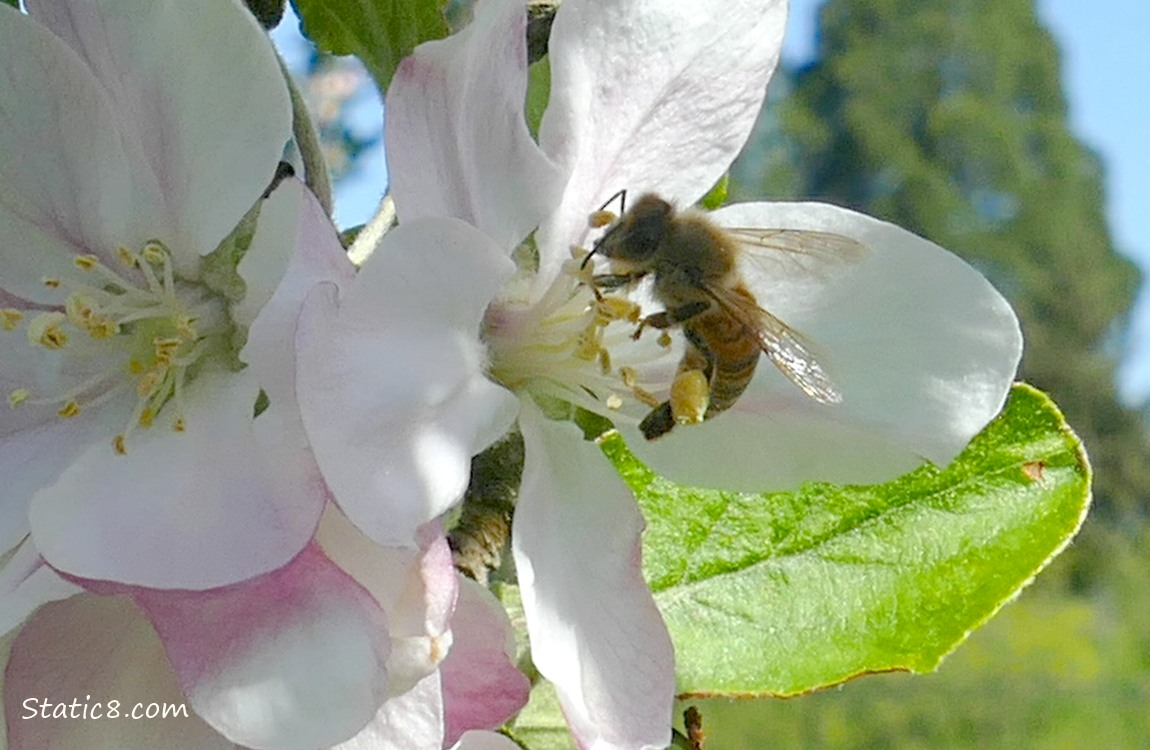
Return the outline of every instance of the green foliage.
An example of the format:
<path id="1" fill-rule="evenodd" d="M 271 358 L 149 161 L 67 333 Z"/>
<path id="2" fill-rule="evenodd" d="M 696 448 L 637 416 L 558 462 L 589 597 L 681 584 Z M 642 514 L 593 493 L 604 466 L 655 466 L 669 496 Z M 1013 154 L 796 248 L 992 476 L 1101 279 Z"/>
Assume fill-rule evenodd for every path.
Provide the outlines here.
<path id="1" fill-rule="evenodd" d="M 372 75 L 381 91 L 385 91 L 398 64 L 421 42 L 446 36 L 448 30 L 444 14 L 444 0 L 292 0 L 292 4 L 302 21 L 302 31 L 323 51 L 338 55 L 356 54 Z"/>
<path id="2" fill-rule="evenodd" d="M 1025 748 L 1029 750 L 1066 750 L 1091 747 L 1143 748 L 1150 733 L 1150 618 L 1150 587 L 1146 586 L 1146 572 L 1150 567 L 1150 536 L 1144 534 L 1133 542 L 1116 534 L 1109 537 L 1106 547 L 1113 564 L 1099 579 L 1100 603 L 1080 596 L 1064 596 L 1045 574 L 1030 592 L 973 635 L 967 644 L 947 659 L 937 673 L 921 677 L 893 674 L 855 682 L 796 700 L 690 701 L 701 709 L 710 747 L 719 750 L 806 750 L 860 750 L 879 747 L 912 750 L 980 750 L 984 748 Z"/>
<path id="3" fill-rule="evenodd" d="M 0 0 L 0 2 L 3 2 L 15 8 L 19 8 L 19 0 Z"/>
<path id="4" fill-rule="evenodd" d="M 550 77 L 549 58 L 545 57 L 529 66 L 529 73 L 525 107 L 525 116 L 532 136 L 538 136 L 538 129 L 549 101 L 550 89 Z"/>
<path id="5" fill-rule="evenodd" d="M 928 671 L 1026 585 L 1078 529 L 1089 502 L 1089 469 L 1079 443 L 1049 399 L 1028 386 L 1019 385 L 1002 413 L 945 471 L 929 465 L 886 485 L 855 487 L 812 484 L 795 493 L 757 496 L 680 488 L 653 475 L 628 452 L 618 435 L 604 439 L 603 447 L 635 492 L 649 524 L 644 540 L 644 570 L 675 642 L 679 692 L 697 695 L 797 694 L 868 672 L 895 670 Z"/>
<path id="6" fill-rule="evenodd" d="M 1097 505 L 1111 521 L 1144 515 L 1150 496 L 1150 444 L 1140 413 L 1120 407 L 1116 395 L 1111 348 L 1119 341 L 1140 279 L 1134 264 L 1116 253 L 1106 226 L 1100 163 L 1070 134 L 1060 85 L 1058 49 L 1037 19 L 1033 0 L 828 0 L 821 15 L 819 59 L 790 78 L 782 76 L 784 100 L 766 114 L 753 144 L 732 175 L 758 181 L 735 186 L 733 193 L 823 200 L 849 206 L 900 224 L 955 251 L 986 273 L 1018 310 L 1027 342 L 1021 374 L 1056 399 L 1089 447 L 1098 472 Z"/>
<path id="7" fill-rule="evenodd" d="M 728 197 L 730 179 L 729 174 L 724 174 L 716 184 L 699 200 L 698 205 L 705 210 L 714 210 L 722 207 L 725 203 Z"/>

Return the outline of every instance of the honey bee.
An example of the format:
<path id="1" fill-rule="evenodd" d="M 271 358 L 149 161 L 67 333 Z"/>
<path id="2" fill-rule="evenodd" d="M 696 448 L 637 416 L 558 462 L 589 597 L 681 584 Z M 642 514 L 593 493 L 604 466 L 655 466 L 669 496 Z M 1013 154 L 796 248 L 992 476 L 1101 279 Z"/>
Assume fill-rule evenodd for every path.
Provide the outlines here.
<path id="1" fill-rule="evenodd" d="M 610 273 L 593 276 L 596 292 L 632 285 L 650 274 L 653 296 L 666 308 L 641 319 L 633 336 L 637 340 L 646 327 L 664 330 L 681 327 L 687 344 L 668 400 L 657 405 L 639 424 L 645 439 L 652 440 L 670 432 L 676 424 L 707 420 L 731 407 L 749 386 L 762 352 L 788 378 L 817 403 L 838 404 L 843 398 L 804 336 L 761 307 L 738 268 L 742 253 L 778 252 L 796 254 L 821 266 L 857 262 L 868 253 L 864 245 L 847 237 L 825 232 L 779 229 L 724 229 L 698 212 L 677 212 L 670 203 L 653 194 L 645 194 L 610 224 L 583 262 L 584 267 L 596 253 L 610 260 Z M 625 191 L 615 196 L 625 200 Z"/>

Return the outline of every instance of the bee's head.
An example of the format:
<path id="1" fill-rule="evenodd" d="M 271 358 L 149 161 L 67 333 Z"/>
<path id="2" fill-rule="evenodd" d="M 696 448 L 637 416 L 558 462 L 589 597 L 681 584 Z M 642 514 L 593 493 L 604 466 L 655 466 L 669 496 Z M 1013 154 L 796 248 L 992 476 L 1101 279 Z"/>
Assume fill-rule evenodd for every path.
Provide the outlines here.
<path id="1" fill-rule="evenodd" d="M 608 258 L 639 262 L 647 261 L 655 254 L 666 236 L 674 211 L 670 203 L 652 194 L 645 194 L 617 221 L 598 239 L 585 263 L 596 253 Z"/>

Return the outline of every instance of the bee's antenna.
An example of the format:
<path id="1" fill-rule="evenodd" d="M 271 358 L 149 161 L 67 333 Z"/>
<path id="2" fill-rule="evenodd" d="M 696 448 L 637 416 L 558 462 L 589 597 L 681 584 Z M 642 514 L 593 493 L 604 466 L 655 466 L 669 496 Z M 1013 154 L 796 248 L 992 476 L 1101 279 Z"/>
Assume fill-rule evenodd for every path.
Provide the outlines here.
<path id="1" fill-rule="evenodd" d="M 598 251 L 601 243 L 597 241 L 595 245 L 592 249 L 584 258 L 582 262 L 579 267 L 581 272 L 587 266 L 591 259 Z"/>
<path id="2" fill-rule="evenodd" d="M 600 207 L 599 211 L 603 211 L 618 198 L 620 205 L 619 215 L 626 213 L 626 197 L 627 189 L 623 188 L 614 194 Z"/>
<path id="3" fill-rule="evenodd" d="M 592 216 L 595 217 L 600 216 L 604 213 L 608 206 L 617 200 L 619 201 L 620 207 L 618 216 L 622 216 L 626 210 L 626 197 L 627 189 L 623 188 L 611 196 Z M 603 239 L 611 233 L 609 229 L 608 233 L 600 237 L 589 254 L 585 257 L 580 266 L 580 270 L 583 270 L 602 245 Z M 593 224 L 593 226 L 601 226 L 598 224 Z"/>

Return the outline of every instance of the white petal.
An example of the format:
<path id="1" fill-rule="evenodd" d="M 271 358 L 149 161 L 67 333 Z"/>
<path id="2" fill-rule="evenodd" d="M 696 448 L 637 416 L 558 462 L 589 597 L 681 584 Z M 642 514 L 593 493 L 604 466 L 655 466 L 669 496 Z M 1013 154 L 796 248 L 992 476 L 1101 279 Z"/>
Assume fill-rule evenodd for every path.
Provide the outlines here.
<path id="1" fill-rule="evenodd" d="M 388 662 L 388 694 L 394 696 L 407 691 L 437 668 L 452 646 L 452 635 L 449 629 L 458 589 L 457 578 L 450 550 L 438 523 L 428 524 L 419 535 L 420 549 L 381 547 L 366 537 L 337 508 L 329 507 L 325 512 L 316 539 L 330 557 L 372 595 L 388 615 L 392 649 Z"/>
<path id="2" fill-rule="evenodd" d="M 533 407 L 525 406 L 520 421 L 527 452 L 522 486 L 513 524 L 513 548 L 534 660 L 542 675 L 554 682 L 568 722 L 581 747 L 609 750 L 665 749 L 670 739 L 671 711 L 674 686 L 672 647 L 664 624 L 641 573 L 640 535 L 644 524 L 634 498 L 594 443 L 585 442 L 575 425 L 548 421 Z"/>
<path id="3" fill-rule="evenodd" d="M 192 4 L 176 0 L 102 0 L 88 3 L 28 1 L 29 12 L 50 28 L 89 65 L 115 109 L 136 187 L 137 210 L 142 214 L 141 231 L 150 225 L 164 229 L 158 236 L 182 257 L 211 252 L 267 187 L 290 134 L 290 106 L 285 85 L 270 42 L 250 13 L 234 0 L 202 0 Z M 120 242 L 140 242 L 150 237 L 121 237 Z M 226 50 L 226 55 L 208 51 L 203 40 L 211 40 L 211 50 Z M 145 216 L 154 207 L 162 216 Z"/>
<path id="4" fill-rule="evenodd" d="M 380 708 L 375 717 L 358 735 L 337 746 L 331 750 L 440 750 L 443 745 L 443 713 L 439 674 L 432 674 L 422 680 L 409 691 L 386 701 Z"/>
<path id="5" fill-rule="evenodd" d="M 50 422 L 26 427 L 0 437 L 0 476 L 5 477 L 5 491 L 0 503 L 0 550 L 8 550 L 29 531 L 28 513 L 32 498 L 37 491 L 54 483 L 62 472 L 95 441 L 106 441 L 122 426 L 130 408 L 124 398 L 101 409 L 87 410 L 68 420 L 60 419 L 52 412 Z M 0 426 L 8 427 L 4 418 L 15 415 L 0 413 Z"/>
<path id="6" fill-rule="evenodd" d="M 234 744 L 217 733 L 193 712 L 179 687 L 152 628 L 128 598 L 85 594 L 41 607 L 14 640 L 5 675 L 4 702 L 8 732 L 8 747 L 12 750 L 88 750 L 92 748 L 118 748 L 124 750 L 153 750 L 157 748 L 179 748 L 183 750 L 237 750 Z M 50 701 L 49 716 L 58 704 L 76 704 L 76 718 L 30 718 L 29 706 L 42 707 L 41 700 Z M 151 703 L 158 709 L 167 704 L 181 713 L 162 718 L 132 720 L 132 710 L 146 711 Z"/>
<path id="7" fill-rule="evenodd" d="M 504 735 L 495 732 L 469 731 L 460 738 L 459 742 L 454 745 L 452 750 L 518 750 L 519 746 L 513 741 Z"/>
<path id="8" fill-rule="evenodd" d="M 345 283 L 354 277 L 356 271 L 339 242 L 337 231 L 316 198 L 298 179 L 290 178 L 283 181 L 262 205 L 252 243 L 236 269 L 245 282 L 245 296 L 232 310 L 233 319 L 240 325 L 250 325 L 254 328 L 249 335 L 248 350 L 255 348 L 252 339 L 271 339 L 258 342 L 265 350 L 272 349 L 285 354 L 286 362 L 276 364 L 281 368 L 290 366 L 290 350 L 281 343 L 292 335 L 303 299 L 314 284 L 324 280 Z M 279 319 L 274 330 L 266 330 L 268 322 L 252 323 L 260 316 L 274 315 Z M 245 357 L 245 361 L 254 362 L 259 356 Z"/>
<path id="9" fill-rule="evenodd" d="M 511 262 L 490 239 L 462 221 L 424 219 L 406 223 L 389 233 L 353 282 L 337 297 L 334 285 L 319 286 L 307 300 L 297 336 L 299 401 L 308 435 L 329 486 L 348 517 L 377 543 L 411 545 L 415 529 L 449 508 L 463 495 L 469 476 L 470 459 L 508 429 L 518 407 L 517 398 L 485 377 L 485 350 L 478 338 L 485 307 L 514 270 Z"/>
<path id="10" fill-rule="evenodd" d="M 40 279 L 46 276 L 64 277 L 78 272 L 71 264 L 75 253 L 90 252 L 110 254 L 118 242 L 126 242 L 133 219 L 133 184 L 128 161 L 113 109 L 92 73 L 72 51 L 43 26 L 8 6 L 0 6 L 0 120 L 5 124 L 0 130 L 0 252 L 4 269 L 1 284 L 8 291 L 37 302 L 58 304 L 59 292 L 45 288 Z"/>
<path id="11" fill-rule="evenodd" d="M 742 147 L 761 108 L 766 86 L 779 58 L 786 15 L 786 0 L 610 0 L 567 0 L 556 15 L 549 46 L 552 76 L 551 97 L 540 130 L 540 142 L 546 152 L 572 172 L 559 212 L 549 221 L 541 249 L 561 261 L 568 245 L 580 242 L 587 232 L 587 216 L 620 190 L 627 189 L 632 199 L 650 189 L 682 205 L 693 203 L 715 184 Z"/>
<path id="12" fill-rule="evenodd" d="M 321 485 L 293 483 L 299 472 L 282 465 L 282 454 L 267 451 L 266 444 L 256 437 L 266 413 L 253 422 L 251 415 L 259 388 L 250 372 L 233 375 L 204 374 L 187 390 L 187 431 L 178 434 L 158 420 L 156 426 L 129 434 L 126 455 L 115 455 L 110 438 L 91 445 L 65 470 L 56 483 L 33 497 L 30 514 L 32 535 L 44 558 L 54 567 L 83 578 L 104 579 L 160 588 L 205 588 L 228 584 L 277 568 L 293 557 L 312 536 L 326 498 Z"/>
<path id="13" fill-rule="evenodd" d="M 524 3 L 514 0 L 486 0 L 477 4 L 472 22 L 460 32 L 447 39 L 424 43 L 399 65 L 387 94 L 385 132 L 391 190 L 401 222 L 421 217 L 455 217 L 466 221 L 487 233 L 506 254 L 513 250 L 538 224 L 559 198 L 563 174 L 540 150 L 529 133 L 524 115 L 527 75 Z"/>
<path id="14" fill-rule="evenodd" d="M 751 283 L 760 305 L 815 342 L 818 361 L 826 367 L 842 395 L 842 404 L 820 404 L 807 397 L 762 357 L 750 388 L 732 409 L 701 425 L 679 428 L 659 441 L 646 442 L 633 431 L 626 432 L 631 449 L 658 471 L 678 481 L 701 486 L 752 491 L 788 489 L 810 480 L 861 483 L 885 481 L 913 468 L 924 459 L 945 466 L 1002 407 L 1014 377 L 1023 344 L 1017 320 L 1007 301 L 972 267 L 936 245 L 888 223 L 827 204 L 736 204 L 713 214 L 724 225 L 818 230 L 857 239 L 869 248 L 869 256 L 859 263 L 826 270 L 825 275 L 801 274 L 754 278 Z"/>

